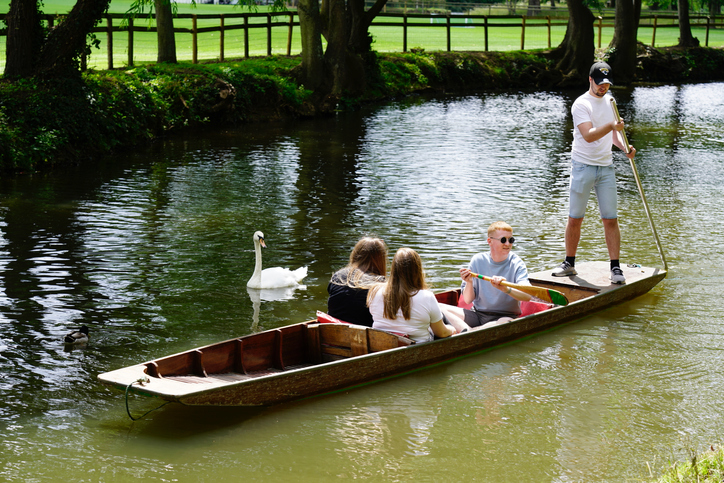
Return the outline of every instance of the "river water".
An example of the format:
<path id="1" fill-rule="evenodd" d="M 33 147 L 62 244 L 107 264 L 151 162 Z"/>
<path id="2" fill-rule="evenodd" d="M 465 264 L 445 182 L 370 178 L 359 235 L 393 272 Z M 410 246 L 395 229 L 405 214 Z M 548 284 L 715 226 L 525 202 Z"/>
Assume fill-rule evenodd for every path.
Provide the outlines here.
<path id="1" fill-rule="evenodd" d="M 170 138 L 149 147 L 62 172 L 0 180 L 0 481 L 19 481 L 328 481 L 355 479 L 374 481 L 596 482 L 648 480 L 670 462 L 723 441 L 724 311 L 721 307 L 722 234 L 724 175 L 724 83 L 674 86 L 645 86 L 615 90 L 630 140 L 638 148 L 637 166 L 669 265 L 670 275 L 647 295 L 548 333 L 410 375 L 337 394 L 269 408 L 186 408 L 132 396 L 126 402 L 137 422 L 129 418 L 123 393 L 97 384 L 99 373 L 213 342 L 308 319 L 326 306 L 326 286 L 331 273 L 344 265 L 355 240 L 368 233 L 383 237 L 392 251 L 407 245 L 421 252 L 429 281 L 435 290 L 458 286 L 457 268 L 486 247 L 484 231 L 492 221 L 506 220 L 515 228 L 516 249 L 532 271 L 551 268 L 562 260 L 571 137 L 570 105 L 579 92 L 502 92 L 405 100 L 321 120 L 233 126 L 219 132 Z M 623 262 L 662 266 L 628 161 L 616 152 Z M 266 234 L 265 266 L 310 267 L 305 288 L 261 298 L 245 287 L 254 265 L 252 234 L 259 229 Z M 600 219 L 592 201 L 584 227 L 578 260 L 607 260 Z M 91 328 L 91 340 L 85 349 L 64 350 L 61 336 L 83 323 Z"/>

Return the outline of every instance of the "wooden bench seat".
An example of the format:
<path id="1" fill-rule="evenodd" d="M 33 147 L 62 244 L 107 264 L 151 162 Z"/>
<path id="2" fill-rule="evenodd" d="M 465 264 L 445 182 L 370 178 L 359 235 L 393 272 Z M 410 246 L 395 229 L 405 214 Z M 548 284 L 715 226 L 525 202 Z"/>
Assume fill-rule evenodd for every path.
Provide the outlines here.
<path id="1" fill-rule="evenodd" d="M 393 334 L 384 331 L 363 326 L 343 323 L 307 324 L 307 345 L 309 352 L 308 356 L 313 363 L 319 363 L 348 358 L 410 345 L 414 343 L 411 339 Z"/>

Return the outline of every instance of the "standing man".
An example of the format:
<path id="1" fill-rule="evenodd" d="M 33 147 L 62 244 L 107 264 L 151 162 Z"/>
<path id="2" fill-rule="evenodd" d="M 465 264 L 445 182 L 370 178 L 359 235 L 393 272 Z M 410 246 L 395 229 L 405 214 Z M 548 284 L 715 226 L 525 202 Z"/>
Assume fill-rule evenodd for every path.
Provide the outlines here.
<path id="1" fill-rule="evenodd" d="M 589 90 L 574 102 L 571 109 L 574 125 L 571 158 L 572 165 L 569 204 L 569 214 L 565 234 L 566 258 L 553 272 L 552 276 L 576 276 L 575 257 L 580 238 L 581 228 L 591 190 L 595 190 L 605 234 L 605 238 L 610 258 L 611 282 L 617 284 L 625 284 L 625 278 L 619 264 L 620 242 L 620 233 L 617 217 L 617 199 L 615 173 L 611 150 L 613 144 L 625 151 L 619 132 L 624 129 L 624 121 L 616 122 L 611 105 L 611 97 L 608 91 L 611 84 L 611 68 L 606 62 L 598 62 L 593 64 L 589 72 Z M 631 160 L 637 151 L 630 145 L 628 156 Z"/>

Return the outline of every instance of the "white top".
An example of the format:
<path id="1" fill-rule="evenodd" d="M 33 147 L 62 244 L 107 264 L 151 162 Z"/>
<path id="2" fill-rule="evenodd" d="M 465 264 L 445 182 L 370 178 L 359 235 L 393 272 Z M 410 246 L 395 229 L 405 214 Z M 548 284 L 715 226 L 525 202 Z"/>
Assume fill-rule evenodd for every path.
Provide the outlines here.
<path id="1" fill-rule="evenodd" d="M 614 116 L 610 101 L 612 97 L 607 93 L 602 99 L 592 95 L 588 91 L 575 100 L 571 108 L 574 124 L 572 151 L 571 156 L 572 160 L 585 164 L 600 166 L 608 166 L 612 164 L 612 155 L 613 133 L 610 132 L 597 141 L 587 142 L 583 137 L 579 129 L 579 125 L 585 122 L 591 122 L 594 127 L 598 127 L 614 121 Z"/>
<path id="2" fill-rule="evenodd" d="M 369 309 L 373 319 L 373 328 L 406 334 L 416 342 L 426 342 L 434 339 L 429 329 L 431 324 L 442 320 L 442 313 L 434 294 L 428 290 L 421 290 L 411 298 L 410 320 L 405 320 L 401 310 L 398 311 L 396 319 L 388 319 L 384 317 L 384 288 L 380 288 L 370 302 Z"/>

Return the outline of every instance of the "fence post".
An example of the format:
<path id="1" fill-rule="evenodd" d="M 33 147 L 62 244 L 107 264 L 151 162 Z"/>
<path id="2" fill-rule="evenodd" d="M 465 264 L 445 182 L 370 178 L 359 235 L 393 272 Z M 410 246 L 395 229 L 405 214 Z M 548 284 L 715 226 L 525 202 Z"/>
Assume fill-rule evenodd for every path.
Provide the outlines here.
<path id="1" fill-rule="evenodd" d="M 451 16 L 449 11 L 448 11 L 446 20 L 447 46 L 447 51 L 450 52 L 451 50 Z"/>
<path id="2" fill-rule="evenodd" d="M 134 65 L 133 60 L 133 46 L 134 18 L 130 17 L 128 20 L 128 66 L 130 67 Z"/>
<path id="3" fill-rule="evenodd" d="M 193 14 L 192 17 L 192 63 L 194 64 L 198 63 L 198 50 L 197 27 L 197 14 Z"/>
<path id="4" fill-rule="evenodd" d="M 408 36 L 407 27 L 407 15 L 405 12 L 403 15 L 403 52 L 407 52 L 407 34 Z"/>
<path id="5" fill-rule="evenodd" d="M 484 16 L 484 37 L 485 51 L 488 52 L 488 16 Z"/>
<path id="6" fill-rule="evenodd" d="M 524 50 L 525 38 L 526 17 L 525 15 L 524 15 L 520 17 L 522 18 L 522 23 L 521 42 L 521 50 Z"/>
<path id="7" fill-rule="evenodd" d="M 110 15 L 106 15 L 107 25 L 107 44 L 108 66 L 108 70 L 113 70 L 113 44 L 112 23 L 112 19 Z"/>
<path id="8" fill-rule="evenodd" d="M 224 28 L 225 23 L 224 14 L 220 14 L 220 61 L 224 63 L 224 52 L 225 48 L 224 43 L 224 39 L 225 35 Z"/>
<path id="9" fill-rule="evenodd" d="M 548 49 L 551 49 L 551 20 L 550 16 L 546 16 L 547 20 L 548 46 Z"/>
<path id="10" fill-rule="evenodd" d="M 289 16 L 288 36 L 287 47 L 287 55 L 289 56 L 291 55 L 291 51 L 293 32 L 293 23 L 294 13 L 292 12 Z"/>
<path id="11" fill-rule="evenodd" d="M 598 47 L 600 50 L 601 46 L 602 28 L 602 24 L 603 20 L 602 16 L 598 16 Z"/>
<path id="12" fill-rule="evenodd" d="M 248 17 L 246 14 L 244 17 L 244 54 L 245 58 L 249 58 L 249 35 L 248 31 L 249 27 Z"/>
<path id="13" fill-rule="evenodd" d="M 271 14 L 267 14 L 267 55 L 270 56 L 272 55 L 272 25 Z"/>
<path id="14" fill-rule="evenodd" d="M 107 65 L 108 70 L 113 70 L 115 66 L 114 51 L 115 16 L 107 13 L 106 18 Z M 721 16 L 696 16 L 697 25 L 701 26 L 701 20 L 705 20 L 705 35 L 704 46 L 708 47 L 711 30 L 721 28 Z M 127 51 L 127 66 L 134 66 L 135 19 L 130 17 L 127 21 L 128 46 Z M 192 15 L 192 63 L 199 63 L 199 53 L 198 38 L 199 32 L 197 15 Z M 219 14 L 219 37 L 220 61 L 225 62 L 225 14 Z M 409 28 L 414 27 L 409 21 L 408 13 L 402 13 L 403 40 L 402 52 L 409 52 Z M 295 12 L 284 12 L 288 17 L 288 33 L 286 53 L 291 55 L 294 34 Z M 489 15 L 474 16 L 483 19 L 483 23 L 475 23 L 476 27 L 483 26 L 485 53 L 490 50 L 490 29 Z M 267 55 L 272 55 L 273 48 L 272 39 L 274 25 L 273 14 L 266 14 L 267 43 Z M 250 53 L 249 30 L 251 26 L 248 15 L 244 14 L 243 18 L 244 40 L 244 56 L 249 59 Z M 452 52 L 452 13 L 446 13 L 446 48 L 447 52 Z M 548 49 L 552 48 L 552 15 L 533 17 L 546 20 Z M 655 47 L 658 27 L 658 14 L 649 17 L 652 30 L 651 46 Z M 521 40 L 520 49 L 525 50 L 525 46 L 527 23 L 527 15 L 521 15 Z M 598 33 L 597 46 L 601 49 L 603 24 L 605 20 L 603 15 L 596 17 Z M 44 18 L 48 26 L 52 28 L 54 18 Z M 664 22 L 661 28 L 669 26 L 667 16 L 663 16 Z M 533 27 L 545 26 L 534 22 Z M 283 27 L 283 20 L 275 25 Z M 265 27 L 260 24 L 255 24 L 254 27 Z M 237 41 L 234 35 L 233 43 Z M 492 26 L 498 25 L 493 22 Z"/>
<path id="15" fill-rule="evenodd" d="M 708 47 L 709 36 L 710 26 L 710 21 L 711 17 L 707 15 L 706 24 L 705 44 L 706 47 Z"/>

